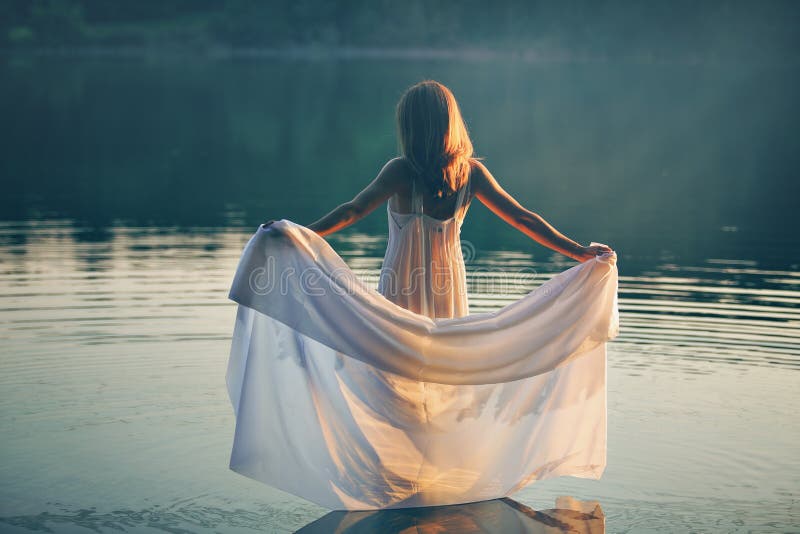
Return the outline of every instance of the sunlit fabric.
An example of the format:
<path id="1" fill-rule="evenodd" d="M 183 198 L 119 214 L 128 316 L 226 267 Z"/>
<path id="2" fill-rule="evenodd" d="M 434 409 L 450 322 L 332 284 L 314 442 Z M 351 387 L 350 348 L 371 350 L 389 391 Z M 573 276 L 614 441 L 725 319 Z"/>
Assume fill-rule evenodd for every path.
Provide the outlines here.
<path id="1" fill-rule="evenodd" d="M 450 318 L 468 315 L 468 304 L 465 267 L 460 238 L 460 228 L 469 205 L 468 194 L 470 187 L 469 181 L 456 193 L 454 215 L 446 219 L 438 219 L 424 213 L 422 195 L 412 188 L 409 213 L 397 210 L 397 194 L 387 202 L 389 236 L 378 285 L 378 292 L 388 299 L 404 308 L 432 318 Z"/>
<path id="2" fill-rule="evenodd" d="M 228 389 L 237 420 L 230 469 L 331 509 L 361 510 L 465 503 L 507 496 L 537 480 L 564 475 L 599 479 L 606 465 L 606 342 L 618 333 L 616 255 L 602 255 L 558 274 L 521 299 L 495 312 L 437 319 L 403 308 L 361 281 L 322 237 L 302 226 L 284 219 L 257 231 L 245 247 L 229 296 L 239 304 L 227 376 Z M 442 223 L 423 218 L 431 225 Z"/>

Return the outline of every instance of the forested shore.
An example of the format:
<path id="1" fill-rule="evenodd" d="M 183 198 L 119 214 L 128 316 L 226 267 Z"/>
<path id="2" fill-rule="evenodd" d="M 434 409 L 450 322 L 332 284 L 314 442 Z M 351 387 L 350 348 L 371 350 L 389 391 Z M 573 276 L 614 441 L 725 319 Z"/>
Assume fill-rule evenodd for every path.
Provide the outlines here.
<path id="1" fill-rule="evenodd" d="M 0 3 L 0 50 L 52 54 L 136 55 L 149 52 L 233 56 L 284 55 L 349 57 L 359 56 L 431 58 L 464 57 L 492 59 L 499 56 L 545 61 L 615 59 L 686 61 L 730 60 L 795 61 L 784 52 L 797 47 L 798 21 L 784 14 L 798 11 L 785 8 L 788 2 L 639 2 L 537 2 L 497 1 L 488 10 L 483 2 L 406 0 L 402 2 L 347 0 L 334 2 L 317 0 L 255 2 L 248 0 L 162 0 L 158 2 L 130 2 L 99 0 L 13 1 Z"/>

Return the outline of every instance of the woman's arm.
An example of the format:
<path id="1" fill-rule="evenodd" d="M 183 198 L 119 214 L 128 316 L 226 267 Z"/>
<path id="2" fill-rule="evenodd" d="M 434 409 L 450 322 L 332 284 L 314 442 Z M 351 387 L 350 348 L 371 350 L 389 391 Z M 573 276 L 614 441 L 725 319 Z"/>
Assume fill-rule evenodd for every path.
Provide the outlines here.
<path id="1" fill-rule="evenodd" d="M 598 254 L 612 251 L 608 246 L 593 246 L 585 247 L 563 235 L 540 216 L 524 208 L 508 193 L 501 187 L 497 181 L 483 164 L 476 160 L 473 172 L 473 187 L 477 198 L 493 212 L 506 222 L 539 243 L 578 261 L 583 261 L 593 258 Z"/>
<path id="2" fill-rule="evenodd" d="M 404 164 L 400 158 L 395 158 L 386 163 L 374 180 L 351 200 L 340 205 L 323 217 L 306 226 L 320 235 L 325 236 L 349 226 L 367 215 L 396 192 L 403 177 Z"/>

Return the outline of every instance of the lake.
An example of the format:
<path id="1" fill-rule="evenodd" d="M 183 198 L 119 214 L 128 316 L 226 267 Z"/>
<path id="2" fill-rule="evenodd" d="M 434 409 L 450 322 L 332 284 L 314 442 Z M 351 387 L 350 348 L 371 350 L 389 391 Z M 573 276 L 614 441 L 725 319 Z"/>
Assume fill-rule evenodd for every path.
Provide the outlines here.
<path id="1" fill-rule="evenodd" d="M 256 532 L 326 531 L 333 517 L 320 507 L 235 474 L 227 468 L 235 423 L 224 382 L 235 308 L 226 296 L 242 247 L 261 221 L 284 218 L 306 225 L 358 192 L 397 151 L 393 109 L 404 88 L 424 78 L 438 79 L 454 90 L 480 156 L 507 191 L 567 235 L 583 243 L 608 243 L 619 253 L 621 333 L 608 347 L 608 467 L 599 482 L 568 477 L 534 483 L 504 501 L 452 510 L 462 526 L 498 516 L 533 531 L 566 509 L 601 508 L 583 527 L 602 516 L 609 532 L 783 532 L 800 530 L 800 416 L 800 237 L 800 135 L 800 74 L 796 65 L 707 62 L 544 62 L 472 58 L 282 57 L 256 55 L 205 59 L 135 56 L 3 57 L 0 114 L 3 118 L 0 211 L 0 532 L 76 532 Z M 462 230 L 472 313 L 509 304 L 573 262 L 526 239 L 474 200 Z M 376 285 L 387 236 L 385 207 L 328 240 L 354 270 Z M 394 516 L 379 513 L 376 525 L 405 524 Z"/>

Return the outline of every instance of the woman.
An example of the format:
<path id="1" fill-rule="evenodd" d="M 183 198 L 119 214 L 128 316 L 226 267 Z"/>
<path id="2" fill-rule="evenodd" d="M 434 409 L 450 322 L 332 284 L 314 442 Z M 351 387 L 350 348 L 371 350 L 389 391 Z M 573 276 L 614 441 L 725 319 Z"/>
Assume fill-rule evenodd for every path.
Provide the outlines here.
<path id="1" fill-rule="evenodd" d="M 393 302 L 417 313 L 438 318 L 460 317 L 468 314 L 465 273 L 459 235 L 461 225 L 470 202 L 474 196 L 507 223 L 543 245 L 581 262 L 612 251 L 607 245 L 583 246 L 563 235 L 537 214 L 526 209 L 501 187 L 483 163 L 473 156 L 473 147 L 453 93 L 439 82 L 428 80 L 414 85 L 403 94 L 397 106 L 397 123 L 401 155 L 389 161 L 370 184 L 351 200 L 341 205 L 308 227 L 323 237 L 355 223 L 388 199 L 390 235 L 379 284 L 379 292 Z"/>
<path id="2" fill-rule="evenodd" d="M 373 182 L 357 196 L 306 228 L 287 220 L 262 225 L 245 247 L 228 297 L 239 304 L 226 381 L 237 420 L 230 469 L 332 509 L 365 510 L 465 503 L 507 496 L 537 480 L 564 475 L 598 479 L 606 465 L 606 343 L 618 329 L 616 255 L 605 245 L 581 246 L 520 205 L 500 187 L 483 164 L 472 156 L 472 147 L 453 95 L 441 84 L 427 80 L 408 89 L 398 104 L 397 115 L 402 156 L 388 162 Z M 472 196 L 479 199 L 504 220 L 542 244 L 583 262 L 553 277 L 527 295 L 495 312 L 468 314 L 464 265 L 458 231 Z M 378 292 L 364 284 L 322 237 L 357 221 L 387 200 L 390 231 Z"/>

